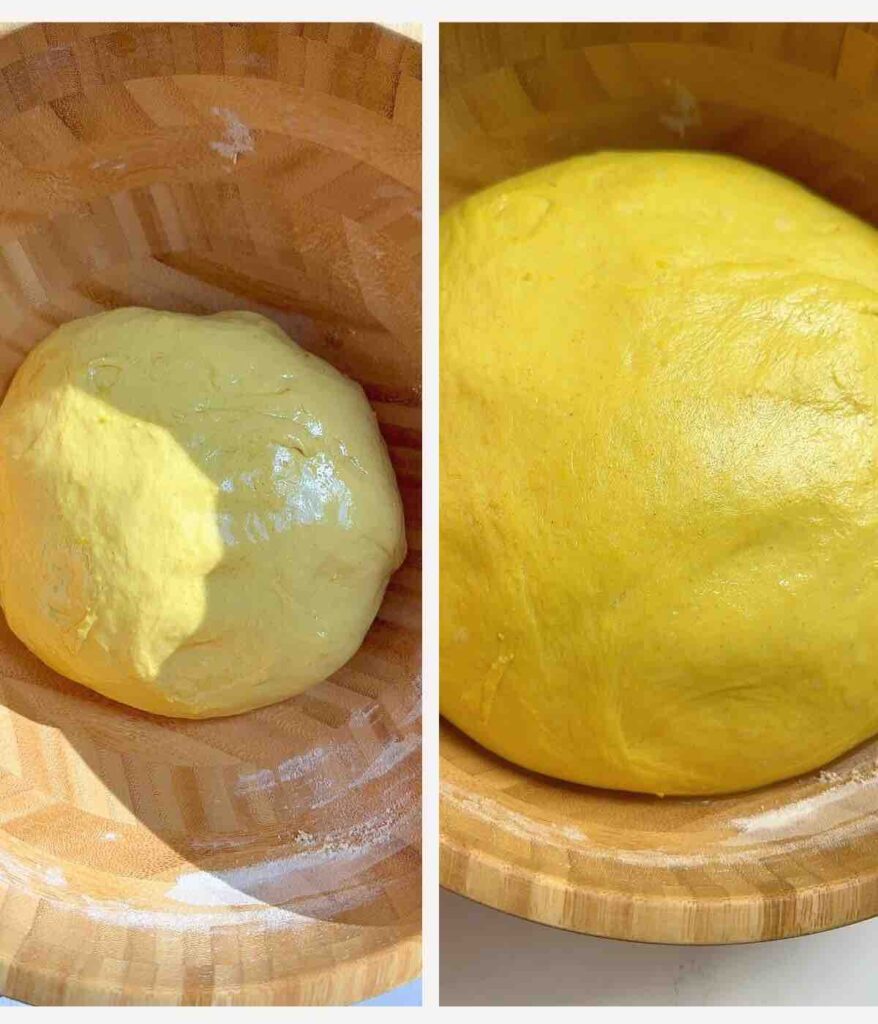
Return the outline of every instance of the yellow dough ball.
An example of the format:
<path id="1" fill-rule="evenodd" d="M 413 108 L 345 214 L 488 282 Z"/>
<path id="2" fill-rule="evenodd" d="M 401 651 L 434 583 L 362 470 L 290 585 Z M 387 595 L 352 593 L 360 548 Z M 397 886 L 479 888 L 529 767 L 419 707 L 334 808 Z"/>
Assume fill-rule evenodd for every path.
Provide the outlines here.
<path id="1" fill-rule="evenodd" d="M 744 162 L 709 154 L 607 153 L 573 159 L 495 186 L 448 211 L 441 226 L 441 708 L 445 716 L 484 746 L 530 769 L 580 783 L 661 794 L 715 793 L 754 787 L 814 768 L 878 732 L 878 476 L 875 417 L 878 392 L 878 232 L 790 181 Z"/>
<path id="2" fill-rule="evenodd" d="M 162 715 L 196 718 L 234 714 L 285 699 L 332 674 L 356 652 L 377 611 L 389 577 L 402 561 L 405 548 L 401 502 L 387 453 L 368 402 L 359 386 L 295 344 L 270 320 L 248 312 L 199 317 L 134 308 L 117 310 L 65 324 L 35 348 L 18 371 L 0 409 L 0 598 L 10 628 L 30 649 L 55 670 L 115 700 Z"/>

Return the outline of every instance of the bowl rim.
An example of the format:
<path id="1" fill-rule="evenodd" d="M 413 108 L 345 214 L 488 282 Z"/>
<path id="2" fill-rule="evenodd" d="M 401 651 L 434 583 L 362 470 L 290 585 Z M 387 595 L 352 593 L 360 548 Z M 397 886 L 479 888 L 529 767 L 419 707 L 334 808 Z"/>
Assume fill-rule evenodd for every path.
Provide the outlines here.
<path id="1" fill-rule="evenodd" d="M 448 776 L 457 770 L 447 755 L 451 736 L 449 724 L 442 718 L 439 746 L 440 795 L 439 860 L 440 885 L 452 892 L 502 912 L 540 924 L 597 937 L 652 944 L 685 945 L 719 945 L 752 944 L 832 930 L 878 916 L 878 858 L 870 872 L 848 873 L 832 880 L 815 880 L 796 886 L 787 879 L 772 893 L 761 893 L 754 883 L 751 892 L 683 897 L 678 893 L 631 892 L 589 881 L 574 882 L 548 870 L 543 871 L 505 855 L 497 839 L 501 826 L 494 824 L 486 835 L 485 820 L 463 805 L 454 792 L 460 786 Z M 480 750 L 509 772 L 520 772 L 523 781 L 533 775 L 479 746 Z M 552 785 L 555 780 L 540 775 L 541 782 Z M 521 800 L 521 813 L 526 815 L 528 804 Z"/>

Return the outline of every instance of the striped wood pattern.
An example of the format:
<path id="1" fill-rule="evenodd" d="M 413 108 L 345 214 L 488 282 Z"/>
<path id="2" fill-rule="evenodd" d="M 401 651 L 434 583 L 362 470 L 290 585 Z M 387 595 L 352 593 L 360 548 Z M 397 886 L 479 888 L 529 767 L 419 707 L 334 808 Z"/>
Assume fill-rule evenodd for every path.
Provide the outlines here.
<path id="1" fill-rule="evenodd" d="M 330 680 L 293 700 L 236 718 L 201 722 L 164 720 L 115 704 L 50 672 L 0 626 L 0 992 L 36 1003 L 341 1003 L 365 998 L 414 977 L 420 962 L 420 46 L 386 30 L 366 25 L 58 25 L 32 25 L 0 38 L 0 390 L 33 344 L 67 319 L 132 304 L 199 313 L 245 308 L 268 314 L 302 343 L 363 384 L 378 414 L 404 496 L 410 552 L 360 653 Z"/>
<path id="2" fill-rule="evenodd" d="M 716 943 L 770 939 L 829 928 L 878 914 L 878 740 L 822 772 L 748 794 L 717 799 L 654 799 L 558 783 L 506 764 L 443 722 L 441 729 L 441 879 L 452 890 L 523 917 L 579 931 L 619 938 L 678 943 Z M 441 190 L 446 204 L 492 182 L 565 156 L 601 148 L 699 148 L 734 153 L 790 175 L 865 218 L 878 224 L 878 28 L 839 24 L 807 25 L 443 25 L 441 29 Z"/>

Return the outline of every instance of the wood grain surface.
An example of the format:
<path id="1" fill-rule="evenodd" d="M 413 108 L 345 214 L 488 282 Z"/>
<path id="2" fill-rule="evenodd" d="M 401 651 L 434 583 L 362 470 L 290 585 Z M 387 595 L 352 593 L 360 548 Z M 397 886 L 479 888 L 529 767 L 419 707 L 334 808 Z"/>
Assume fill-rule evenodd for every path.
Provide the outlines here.
<path id="1" fill-rule="evenodd" d="M 850 923 L 878 913 L 878 741 L 864 747 L 822 771 L 748 794 L 710 799 L 658 799 L 564 784 L 524 771 L 489 753 L 443 722 L 441 728 L 441 882 L 452 890 L 510 913 L 560 927 L 616 938 L 679 943 L 745 942 L 802 934 Z M 736 154 L 789 175 L 873 223 L 878 223 L 878 28 L 843 24 L 789 25 L 491 25 L 442 25 L 440 39 L 442 201 L 446 205 L 490 183 L 566 156 L 605 148 L 696 148 Z"/>
<path id="2" fill-rule="evenodd" d="M 61 322 L 109 308 L 133 304 L 197 313 L 249 308 L 273 318 L 298 341 L 362 383 L 378 415 L 394 463 L 406 510 L 409 553 L 359 654 L 330 680 L 287 702 L 235 718 L 199 722 L 160 719 L 111 702 L 48 671 L 0 624 L 0 992 L 29 1003 L 341 1003 L 365 998 L 411 979 L 420 967 L 420 46 L 369 24 L 29 25 L 0 39 L 0 389 L 4 390 L 26 352 Z"/>

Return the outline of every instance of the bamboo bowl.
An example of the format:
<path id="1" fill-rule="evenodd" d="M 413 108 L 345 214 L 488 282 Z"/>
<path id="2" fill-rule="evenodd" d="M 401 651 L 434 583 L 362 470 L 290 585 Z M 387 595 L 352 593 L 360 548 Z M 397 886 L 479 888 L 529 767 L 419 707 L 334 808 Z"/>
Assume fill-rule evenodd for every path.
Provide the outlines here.
<path id="1" fill-rule="evenodd" d="M 564 784 L 523 770 L 488 753 L 443 721 L 441 728 L 441 881 L 448 888 L 499 909 L 546 924 L 613 938 L 676 943 L 723 943 L 773 939 L 832 928 L 878 914 L 878 740 L 818 772 L 747 794 L 713 799 L 658 799 Z M 874 224 L 878 219 L 878 29 L 843 25 L 468 25 L 444 25 L 441 34 L 441 191 L 444 205 L 511 175 L 573 154 L 608 148 L 696 148 L 735 154 L 786 173 Z"/>
<path id="2" fill-rule="evenodd" d="M 198 313 L 245 308 L 269 315 L 307 347 L 362 383 L 379 416 L 407 509 L 409 553 L 359 654 L 328 681 L 285 703 L 234 718 L 197 722 L 157 718 L 108 701 L 50 672 L 0 624 L 0 992 L 34 1003 L 340 1003 L 363 999 L 414 977 L 420 964 L 420 47 L 374 25 L 34 25 L 0 38 L 0 382 L 3 392 L 27 350 L 64 320 L 129 304 Z"/>

